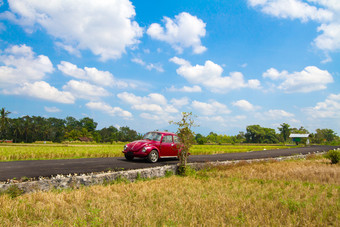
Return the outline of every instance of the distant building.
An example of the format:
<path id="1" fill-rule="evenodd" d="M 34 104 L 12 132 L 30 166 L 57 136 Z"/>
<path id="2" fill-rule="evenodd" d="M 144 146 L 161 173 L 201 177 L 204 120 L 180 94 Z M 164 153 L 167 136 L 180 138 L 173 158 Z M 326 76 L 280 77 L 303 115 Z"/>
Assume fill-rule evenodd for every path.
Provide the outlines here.
<path id="1" fill-rule="evenodd" d="M 91 142 L 94 140 L 92 138 L 86 137 L 79 137 L 78 139 L 82 142 Z"/>
<path id="2" fill-rule="evenodd" d="M 290 134 L 290 136 L 289 137 L 293 139 L 293 141 L 297 144 L 302 141 L 302 138 L 307 138 L 306 141 L 306 145 L 309 145 L 309 135 L 311 134 Z"/>

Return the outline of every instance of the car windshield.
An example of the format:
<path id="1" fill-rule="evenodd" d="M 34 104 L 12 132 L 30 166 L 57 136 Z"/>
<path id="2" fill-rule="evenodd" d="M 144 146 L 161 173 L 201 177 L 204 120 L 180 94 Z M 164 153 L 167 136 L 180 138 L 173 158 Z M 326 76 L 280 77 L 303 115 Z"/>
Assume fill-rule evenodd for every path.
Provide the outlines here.
<path id="1" fill-rule="evenodd" d="M 145 134 L 143 138 L 143 139 L 148 140 L 160 141 L 161 139 L 161 134 L 159 133 L 154 132 L 150 132 L 146 134 Z"/>

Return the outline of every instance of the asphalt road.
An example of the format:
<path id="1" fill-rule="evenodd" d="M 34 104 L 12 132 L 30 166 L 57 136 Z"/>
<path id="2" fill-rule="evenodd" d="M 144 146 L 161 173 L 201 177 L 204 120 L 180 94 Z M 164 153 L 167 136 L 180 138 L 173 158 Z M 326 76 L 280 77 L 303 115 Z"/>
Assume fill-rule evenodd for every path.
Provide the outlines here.
<path id="1" fill-rule="evenodd" d="M 15 178 L 20 179 L 23 177 L 33 178 L 54 176 L 58 174 L 78 174 L 107 171 L 136 169 L 175 164 L 179 161 L 175 159 L 162 159 L 156 163 L 148 163 L 143 159 L 136 159 L 132 161 L 128 161 L 122 157 L 116 158 L 97 158 L 75 159 L 53 160 L 39 160 L 4 162 L 0 162 L 0 181 L 4 181 Z M 312 146 L 308 147 L 285 149 L 267 150 L 241 153 L 234 153 L 210 155 L 195 155 L 189 156 L 188 161 L 191 162 L 207 162 L 218 161 L 239 160 L 243 160 L 267 158 L 272 158 L 297 154 L 304 154 L 332 150 L 330 149 L 340 148 L 340 146 Z"/>

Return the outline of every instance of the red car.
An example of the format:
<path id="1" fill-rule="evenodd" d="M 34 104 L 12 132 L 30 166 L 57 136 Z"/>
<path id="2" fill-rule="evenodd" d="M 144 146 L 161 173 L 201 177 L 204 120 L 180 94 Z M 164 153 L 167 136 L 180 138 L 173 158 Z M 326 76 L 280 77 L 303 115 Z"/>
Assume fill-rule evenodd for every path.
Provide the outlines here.
<path id="1" fill-rule="evenodd" d="M 142 140 L 135 141 L 128 144 L 124 146 L 124 150 L 123 152 L 127 160 L 132 160 L 136 157 L 141 158 L 146 158 L 148 161 L 153 163 L 158 161 L 159 158 L 172 157 L 178 157 L 180 150 L 180 138 L 176 134 L 169 132 L 160 132 L 156 131 L 154 132 L 149 132 L 145 134 Z"/>

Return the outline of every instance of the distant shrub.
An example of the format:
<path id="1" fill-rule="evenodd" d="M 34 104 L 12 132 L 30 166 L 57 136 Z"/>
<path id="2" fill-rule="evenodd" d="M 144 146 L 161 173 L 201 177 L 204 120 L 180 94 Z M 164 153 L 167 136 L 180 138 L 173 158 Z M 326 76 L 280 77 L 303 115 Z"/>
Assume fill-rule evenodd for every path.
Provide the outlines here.
<path id="1" fill-rule="evenodd" d="M 331 160 L 332 165 L 333 164 L 335 164 L 339 163 L 340 159 L 340 151 L 338 150 L 331 150 L 327 152 L 324 157 L 330 160 Z"/>

